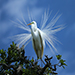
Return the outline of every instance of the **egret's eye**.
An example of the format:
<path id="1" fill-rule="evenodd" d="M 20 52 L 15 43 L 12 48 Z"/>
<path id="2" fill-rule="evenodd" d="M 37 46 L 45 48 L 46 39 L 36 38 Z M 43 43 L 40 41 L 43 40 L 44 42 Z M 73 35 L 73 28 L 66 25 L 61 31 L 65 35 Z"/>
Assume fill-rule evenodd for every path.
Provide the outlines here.
<path id="1" fill-rule="evenodd" d="M 34 22 L 31 22 L 31 24 L 34 24 Z"/>

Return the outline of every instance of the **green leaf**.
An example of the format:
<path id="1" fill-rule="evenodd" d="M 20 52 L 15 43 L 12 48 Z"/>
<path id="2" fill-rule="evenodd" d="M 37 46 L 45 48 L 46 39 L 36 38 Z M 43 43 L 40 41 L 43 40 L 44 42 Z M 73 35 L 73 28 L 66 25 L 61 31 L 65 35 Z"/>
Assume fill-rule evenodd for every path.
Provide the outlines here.
<path id="1" fill-rule="evenodd" d="M 67 66 L 64 62 L 63 65 Z"/>
<path id="2" fill-rule="evenodd" d="M 61 59 L 61 55 L 56 55 L 57 59 L 60 60 Z"/>
<path id="3" fill-rule="evenodd" d="M 63 65 L 62 67 L 65 69 L 65 67 Z"/>
<path id="4" fill-rule="evenodd" d="M 31 62 L 34 62 L 34 59 L 31 59 Z"/>
<path id="5" fill-rule="evenodd" d="M 58 62 L 62 63 L 66 62 L 64 61 L 67 61 L 62 59 Z"/>
<path id="6" fill-rule="evenodd" d="M 14 44 L 16 43 L 12 42 L 13 45 L 16 45 Z"/>
<path id="7" fill-rule="evenodd" d="M 1 48 L 0 53 L 3 53 L 3 49 L 2 50 Z"/>

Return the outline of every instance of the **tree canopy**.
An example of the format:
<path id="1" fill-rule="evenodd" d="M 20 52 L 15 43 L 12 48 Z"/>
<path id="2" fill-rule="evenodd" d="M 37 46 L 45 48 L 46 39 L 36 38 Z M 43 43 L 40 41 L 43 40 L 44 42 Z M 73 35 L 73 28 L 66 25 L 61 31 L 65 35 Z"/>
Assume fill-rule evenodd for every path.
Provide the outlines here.
<path id="1" fill-rule="evenodd" d="M 62 67 L 65 69 L 65 66 L 68 66 L 65 64 L 66 60 L 61 59 L 62 55 L 56 55 L 58 62 L 59 63 L 53 64 L 52 65 L 51 61 L 53 58 L 54 57 L 49 57 L 46 55 L 45 54 L 44 63 L 45 63 L 43 67 L 42 68 L 39 64 L 38 66 L 38 61 L 35 61 L 33 57 L 31 60 L 27 58 L 26 54 L 25 56 L 25 51 L 23 46 L 24 46 L 24 44 L 21 48 L 17 47 L 15 43 L 13 41 L 12 43 L 8 49 L 8 50 L 1 49 L 0 52 L 0 75 L 55 75 L 59 74 L 57 72 L 56 74 L 57 66 Z"/>

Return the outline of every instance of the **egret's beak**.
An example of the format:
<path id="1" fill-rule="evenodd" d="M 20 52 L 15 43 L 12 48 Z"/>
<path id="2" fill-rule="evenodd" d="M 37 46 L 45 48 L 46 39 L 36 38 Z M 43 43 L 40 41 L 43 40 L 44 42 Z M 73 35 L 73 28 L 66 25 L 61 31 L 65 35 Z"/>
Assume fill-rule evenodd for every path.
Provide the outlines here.
<path id="1" fill-rule="evenodd" d="M 27 26 L 32 24 L 30 23 L 28 24 L 27 25 Z"/>

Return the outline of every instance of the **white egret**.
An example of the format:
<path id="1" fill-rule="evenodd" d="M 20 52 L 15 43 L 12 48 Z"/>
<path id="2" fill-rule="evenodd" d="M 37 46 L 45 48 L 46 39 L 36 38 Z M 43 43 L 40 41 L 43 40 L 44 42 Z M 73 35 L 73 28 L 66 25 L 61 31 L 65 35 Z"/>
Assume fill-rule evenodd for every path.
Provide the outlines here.
<path id="1" fill-rule="evenodd" d="M 31 29 L 32 41 L 33 47 L 37 56 L 38 59 L 41 59 L 43 55 L 44 44 L 43 40 L 44 42 L 41 31 L 37 28 L 37 23 L 34 21 L 33 21 L 30 23 L 26 25 L 31 25 Z"/>
<path id="2" fill-rule="evenodd" d="M 47 23 L 49 18 L 51 14 L 50 12 L 50 14 L 45 12 L 43 18 L 42 16 L 41 28 L 39 28 L 41 29 L 37 28 L 37 23 L 34 21 L 30 22 L 32 23 L 27 24 L 23 17 L 22 16 L 24 23 L 19 20 L 17 20 L 21 23 L 19 25 L 17 22 L 17 26 L 20 28 L 24 29 L 24 30 L 29 32 L 26 33 L 17 35 L 14 37 L 17 42 L 19 42 L 18 45 L 24 45 L 25 43 L 25 46 L 32 40 L 33 47 L 37 56 L 37 58 L 41 59 L 43 55 L 44 49 L 45 44 L 47 44 L 52 52 L 53 52 L 53 48 L 57 53 L 57 50 L 55 46 L 54 47 L 54 42 L 58 41 L 59 42 L 55 37 L 55 36 L 52 35 L 64 28 L 63 25 L 59 25 L 55 26 L 55 24 L 60 17 L 62 15 L 57 15 L 57 12 L 55 15 L 52 19 L 52 20 L 48 22 L 50 23 Z M 29 28 L 30 27 L 26 25 L 32 25 L 31 26 L 31 29 Z"/>

